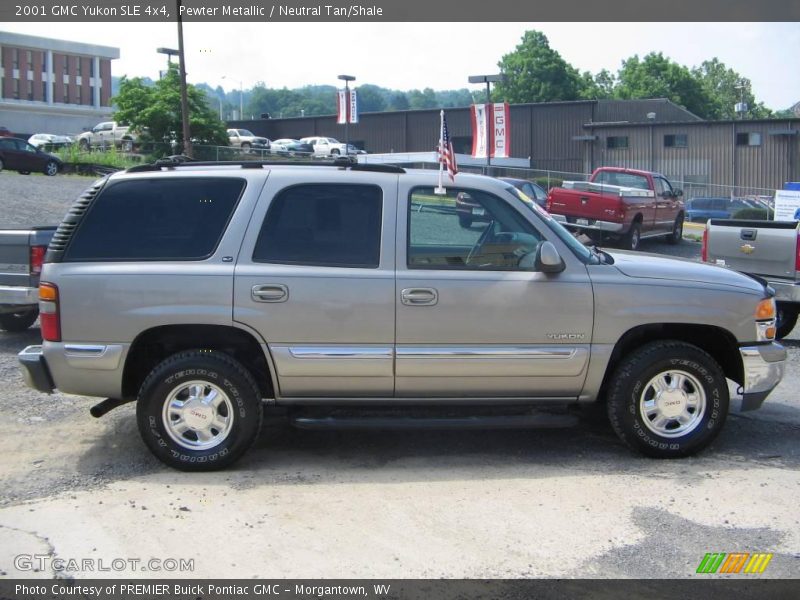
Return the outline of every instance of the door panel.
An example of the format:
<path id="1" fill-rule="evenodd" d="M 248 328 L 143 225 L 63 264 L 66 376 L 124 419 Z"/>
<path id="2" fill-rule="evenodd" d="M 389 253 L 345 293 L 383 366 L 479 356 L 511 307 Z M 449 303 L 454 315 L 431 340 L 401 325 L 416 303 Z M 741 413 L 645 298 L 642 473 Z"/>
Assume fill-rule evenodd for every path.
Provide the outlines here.
<path id="1" fill-rule="evenodd" d="M 372 396 L 391 397 L 394 391 L 393 350 L 395 331 L 394 231 L 397 176 L 382 177 L 380 187 L 361 174 L 326 169 L 317 183 L 298 186 L 296 173 L 272 172 L 249 226 L 235 272 L 234 295 L 234 319 L 257 330 L 267 343 L 273 359 L 281 397 L 337 397 Z M 365 259 L 373 265 L 357 264 L 367 245 L 376 251 Z M 378 200 L 377 215 L 370 204 L 375 196 Z"/>
<path id="2" fill-rule="evenodd" d="M 457 190 L 448 190 L 448 196 L 437 198 L 427 190 L 416 190 L 410 203 L 411 186 L 401 184 L 398 194 L 396 395 L 419 396 L 576 397 L 582 388 L 588 362 L 593 318 L 593 297 L 586 267 L 572 255 L 564 256 L 568 268 L 556 276 L 520 269 L 514 262 L 546 237 L 534 227 L 536 217 L 520 211 L 528 208 L 512 209 L 503 201 L 476 190 L 468 190 L 471 200 L 482 204 L 492 220 L 463 228 L 454 209 Z M 413 305 L 402 302 L 401 289 L 432 289 L 438 298 L 435 304 Z M 475 244 L 465 253 L 464 241 L 469 238 Z M 517 216 L 501 212 L 503 204 Z"/>

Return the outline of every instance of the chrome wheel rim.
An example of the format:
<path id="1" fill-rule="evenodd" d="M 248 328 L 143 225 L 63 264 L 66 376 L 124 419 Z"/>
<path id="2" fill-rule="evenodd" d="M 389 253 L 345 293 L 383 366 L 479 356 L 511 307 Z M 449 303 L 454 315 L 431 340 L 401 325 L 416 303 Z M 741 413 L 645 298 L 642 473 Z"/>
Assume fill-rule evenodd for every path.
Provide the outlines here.
<path id="1" fill-rule="evenodd" d="M 638 229 L 632 233 L 631 240 L 631 248 L 633 249 L 637 249 L 639 245 L 640 237 L 640 233 Z"/>
<path id="2" fill-rule="evenodd" d="M 224 441 L 230 433 L 234 418 L 233 405 L 225 392 L 214 384 L 198 380 L 180 384 L 169 393 L 163 407 L 162 416 L 164 427 L 170 438 L 181 447 L 192 450 L 205 450 L 215 447 Z"/>
<path id="3" fill-rule="evenodd" d="M 57 165 L 54 163 L 48 163 L 47 168 L 47 175 L 54 176 L 57 172 Z"/>
<path id="4" fill-rule="evenodd" d="M 682 370 L 667 370 L 656 375 L 645 386 L 640 398 L 639 407 L 643 422 L 650 431 L 662 437 L 669 438 L 684 436 L 698 427 L 705 413 L 707 403 L 705 391 L 700 382 L 694 375 Z"/>

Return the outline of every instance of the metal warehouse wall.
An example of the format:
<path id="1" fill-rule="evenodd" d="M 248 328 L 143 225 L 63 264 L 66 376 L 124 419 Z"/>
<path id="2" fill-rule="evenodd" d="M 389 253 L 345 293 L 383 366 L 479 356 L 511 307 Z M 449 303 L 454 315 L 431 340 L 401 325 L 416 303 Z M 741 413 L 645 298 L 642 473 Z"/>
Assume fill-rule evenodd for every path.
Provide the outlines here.
<path id="1" fill-rule="evenodd" d="M 659 171 L 678 182 L 727 185 L 743 188 L 777 189 L 785 182 L 800 179 L 800 133 L 800 120 L 704 122 L 675 124 L 645 124 L 622 126 L 591 126 L 587 128 L 599 138 L 592 144 L 590 168 L 608 165 Z M 737 133 L 761 133 L 761 146 L 736 145 Z M 687 147 L 664 147 L 664 135 L 683 134 L 687 135 Z M 628 136 L 629 148 L 607 149 L 607 138 L 611 136 Z M 780 135 L 794 131 L 794 135 Z"/>

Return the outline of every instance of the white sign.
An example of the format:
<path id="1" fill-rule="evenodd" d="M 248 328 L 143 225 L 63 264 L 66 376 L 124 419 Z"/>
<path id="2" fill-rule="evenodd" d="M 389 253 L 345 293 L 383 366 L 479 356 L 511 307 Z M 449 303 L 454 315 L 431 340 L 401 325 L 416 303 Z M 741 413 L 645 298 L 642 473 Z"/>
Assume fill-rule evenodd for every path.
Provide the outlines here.
<path id="1" fill-rule="evenodd" d="M 471 108 L 471 112 L 473 139 L 472 156 L 476 158 L 486 158 L 487 154 L 487 123 L 489 119 L 487 117 L 487 104 L 474 104 Z"/>
<path id="2" fill-rule="evenodd" d="M 510 155 L 510 130 L 509 107 L 508 103 L 495 103 L 492 107 L 493 138 L 492 157 L 501 158 L 508 158 Z"/>
<path id="3" fill-rule="evenodd" d="M 774 204 L 774 220 L 779 221 L 791 221 L 800 220 L 800 191 L 792 190 L 776 190 Z"/>

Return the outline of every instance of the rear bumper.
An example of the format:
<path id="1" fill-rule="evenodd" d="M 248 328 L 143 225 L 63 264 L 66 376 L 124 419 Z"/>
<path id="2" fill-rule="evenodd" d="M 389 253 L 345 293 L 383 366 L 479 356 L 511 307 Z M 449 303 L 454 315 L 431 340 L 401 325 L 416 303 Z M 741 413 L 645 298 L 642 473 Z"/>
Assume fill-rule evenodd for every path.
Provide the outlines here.
<path id="1" fill-rule="evenodd" d="M 39 300 L 38 295 L 38 288 L 15 286 L 0 286 L 0 305 L 38 305 Z"/>
<path id="2" fill-rule="evenodd" d="M 744 373 L 742 410 L 746 411 L 758 409 L 766 398 L 782 379 L 784 372 L 787 354 L 785 348 L 777 342 L 765 345 L 740 347 Z"/>
<path id="3" fill-rule="evenodd" d="M 612 222 L 592 219 L 586 219 L 587 224 L 578 223 L 576 217 L 568 217 L 563 215 L 551 214 L 552 218 L 566 226 L 578 228 L 585 230 L 593 230 L 620 234 L 627 228 L 625 223 Z"/>
<path id="4" fill-rule="evenodd" d="M 768 284 L 776 291 L 776 300 L 778 301 L 793 302 L 800 303 L 800 283 L 787 281 L 774 280 L 767 278 Z"/>
<path id="5" fill-rule="evenodd" d="M 27 385 L 35 390 L 46 393 L 52 393 L 55 388 L 52 378 L 43 354 L 43 349 L 41 345 L 36 345 L 27 347 L 18 354 L 18 359 L 20 363 L 20 369 Z"/>

